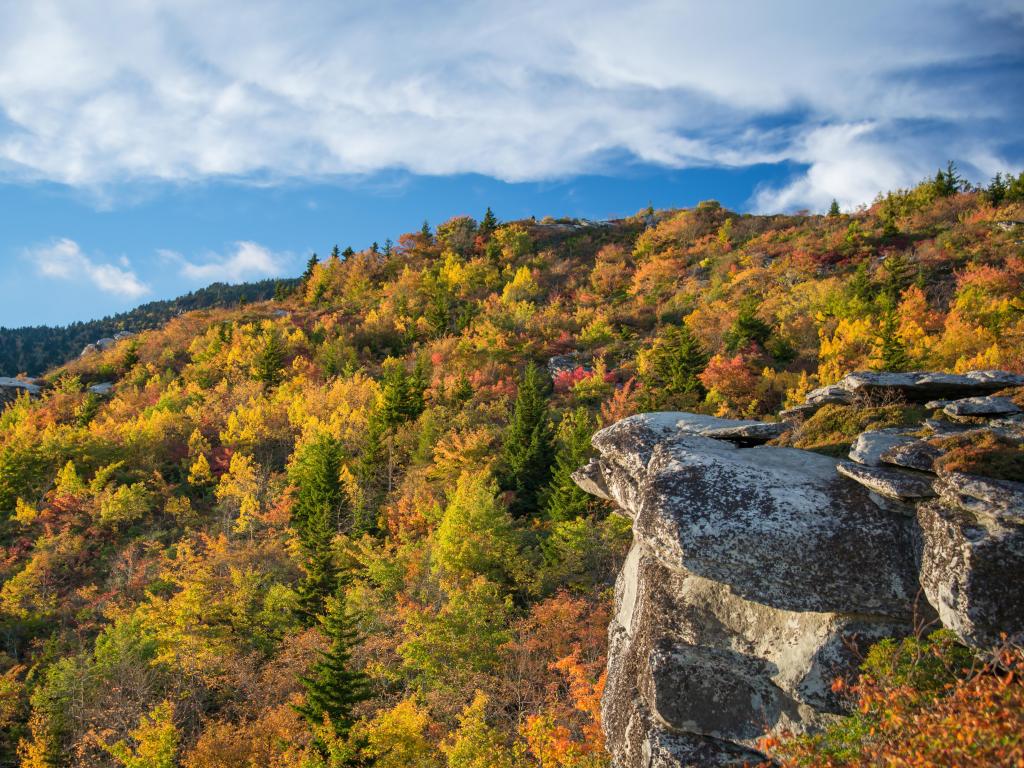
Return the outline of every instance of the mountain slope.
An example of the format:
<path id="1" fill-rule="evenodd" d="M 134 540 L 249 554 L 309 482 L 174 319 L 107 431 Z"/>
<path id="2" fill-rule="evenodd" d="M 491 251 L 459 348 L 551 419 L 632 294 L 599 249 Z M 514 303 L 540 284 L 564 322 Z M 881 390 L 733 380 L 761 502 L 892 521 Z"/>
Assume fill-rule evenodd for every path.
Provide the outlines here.
<path id="1" fill-rule="evenodd" d="M 129 311 L 92 321 L 76 322 L 63 327 L 35 326 L 15 328 L 0 327 L 0 376 L 14 376 L 20 373 L 36 376 L 77 356 L 86 345 L 104 337 L 111 337 L 122 331 L 138 331 L 157 328 L 178 314 L 196 309 L 233 306 L 241 302 L 261 301 L 271 298 L 279 281 L 266 280 L 258 282 L 234 285 L 216 283 L 175 299 L 150 302 Z M 283 281 L 289 288 L 295 281 Z"/>
<path id="2" fill-rule="evenodd" d="M 1024 263 L 1020 230 L 998 222 L 1024 218 L 1018 203 L 993 207 L 980 193 L 938 189 L 930 182 L 850 216 L 746 216 L 710 203 L 611 222 L 525 221 L 492 225 L 457 216 L 431 233 L 406 234 L 395 249 L 324 261 L 285 301 L 190 311 L 109 350 L 73 361 L 49 374 L 41 397 L 9 405 L 0 417 L 0 703 L 0 764 L 118 766 L 137 753 L 170 754 L 186 768 L 234 765 L 319 766 L 351 749 L 387 765 L 551 765 L 586 768 L 605 765 L 599 714 L 612 580 L 630 544 L 629 524 L 575 487 L 568 473 L 586 461 L 595 429 L 641 410 L 684 409 L 719 415 L 766 416 L 853 369 L 900 366 L 950 370 L 990 367 L 1024 370 Z M 329 645 L 336 660 L 369 676 L 369 701 L 336 688 L 327 721 L 308 722 L 293 706 L 348 679 L 317 664 Z M 346 614 L 363 640 L 349 647 L 340 639 Z M 820 444 L 831 450 L 841 425 L 824 424 Z M 85 385 L 113 381 L 109 397 L 89 392 Z"/>

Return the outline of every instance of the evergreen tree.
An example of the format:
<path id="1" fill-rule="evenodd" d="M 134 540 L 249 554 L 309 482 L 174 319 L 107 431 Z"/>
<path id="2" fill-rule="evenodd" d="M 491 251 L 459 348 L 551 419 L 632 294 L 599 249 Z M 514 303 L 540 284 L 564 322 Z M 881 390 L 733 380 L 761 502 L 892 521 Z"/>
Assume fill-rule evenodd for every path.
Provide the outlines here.
<path id="1" fill-rule="evenodd" d="M 894 302 L 886 298 L 880 327 L 880 332 L 878 341 L 879 349 L 876 369 L 882 371 L 905 371 L 912 368 L 912 361 L 903 342 L 898 336 L 899 326 L 898 319 Z"/>
<path id="2" fill-rule="evenodd" d="M 433 241 L 433 235 L 428 221 L 424 220 L 420 233 L 421 242 L 425 245 L 430 245 Z"/>
<path id="3" fill-rule="evenodd" d="M 319 262 L 318 255 L 314 252 L 307 261 L 306 267 L 301 277 L 302 284 L 305 286 L 312 277 L 314 269 Z"/>
<path id="4" fill-rule="evenodd" d="M 671 326 L 661 334 L 650 353 L 646 369 L 642 376 L 645 389 L 644 407 L 653 410 L 668 408 L 692 408 L 705 397 L 706 390 L 698 377 L 707 365 L 708 357 L 689 327 L 684 323 L 677 326 Z"/>
<path id="5" fill-rule="evenodd" d="M 389 237 L 385 240 L 383 252 L 385 256 L 391 256 L 393 251 L 393 242 Z"/>
<path id="6" fill-rule="evenodd" d="M 488 207 L 482 220 L 479 229 L 480 234 L 486 237 L 490 236 L 498 226 L 498 221 L 491 208 Z"/>
<path id="7" fill-rule="evenodd" d="M 837 200 L 833 198 L 830 206 L 828 212 L 828 216 L 832 218 L 838 217 L 842 214 Z"/>
<path id="8" fill-rule="evenodd" d="M 330 256 L 330 259 L 335 262 L 340 261 L 341 254 L 337 244 L 335 244 L 332 249 Z"/>
<path id="9" fill-rule="evenodd" d="M 356 463 L 355 473 L 361 492 L 360 506 L 355 512 L 353 528 L 358 533 L 371 533 L 377 529 L 377 514 L 388 487 L 388 455 L 386 443 L 387 437 L 387 426 L 379 408 L 374 408 L 369 416 L 365 443 Z"/>
<path id="10" fill-rule="evenodd" d="M 744 349 L 753 342 L 763 347 L 772 332 L 772 328 L 757 317 L 758 301 L 753 297 L 747 297 L 741 301 L 737 317 L 724 336 L 724 340 L 727 351 L 734 352 Z"/>
<path id="11" fill-rule="evenodd" d="M 262 347 L 256 356 L 253 367 L 256 379 L 262 382 L 266 388 L 271 388 L 278 385 L 283 380 L 283 370 L 285 355 L 285 348 L 279 332 L 277 328 L 271 328 L 264 336 Z"/>
<path id="12" fill-rule="evenodd" d="M 344 590 L 342 585 L 327 601 L 327 610 L 321 619 L 322 628 L 330 643 L 329 649 L 321 652 L 319 660 L 312 666 L 309 675 L 299 678 L 306 692 L 305 702 L 294 706 L 295 711 L 303 717 L 315 732 L 327 721 L 333 736 L 338 739 L 345 739 L 355 722 L 354 707 L 371 697 L 370 682 L 366 673 L 353 668 L 352 649 L 359 641 L 358 633 L 351 618 L 347 614 Z M 314 743 L 322 752 L 325 746 L 320 739 L 314 737 Z"/>
<path id="13" fill-rule="evenodd" d="M 537 509 L 539 496 L 551 478 L 554 450 L 545 389 L 540 370 L 531 362 L 526 368 L 519 383 L 518 392 L 503 448 L 505 471 L 502 484 L 504 489 L 514 491 L 515 497 L 509 508 L 515 516 L 522 516 Z"/>
<path id="14" fill-rule="evenodd" d="M 591 497 L 572 480 L 572 473 L 584 465 L 591 451 L 591 438 L 594 432 L 594 424 L 588 411 L 581 407 L 565 416 L 559 426 L 557 434 L 559 443 L 555 461 L 555 467 L 548 492 L 546 508 L 548 519 L 555 521 L 571 520 L 584 515 L 590 507 Z"/>
<path id="15" fill-rule="evenodd" d="M 1007 185 L 1003 177 L 1002 173 L 997 172 L 985 190 L 985 196 L 991 205 L 996 206 L 1003 202 L 1007 192 Z"/>
<path id="16" fill-rule="evenodd" d="M 341 254 L 343 259 L 346 260 L 353 256 L 355 252 L 351 246 L 347 246 L 345 250 Z"/>
<path id="17" fill-rule="evenodd" d="M 954 161 L 949 161 L 945 171 L 940 169 L 937 173 L 933 184 L 936 194 L 941 197 L 948 197 L 964 190 L 967 186 L 963 177 L 959 174 Z"/>
<path id="18" fill-rule="evenodd" d="M 308 620 L 322 612 L 325 600 L 333 590 L 338 576 L 331 549 L 334 536 L 349 520 L 348 498 L 341 484 L 341 447 L 337 440 L 326 434 L 321 434 L 305 446 L 291 469 L 290 480 L 295 489 L 292 517 L 292 524 L 298 534 L 306 575 L 299 588 L 300 600 L 300 611 Z"/>

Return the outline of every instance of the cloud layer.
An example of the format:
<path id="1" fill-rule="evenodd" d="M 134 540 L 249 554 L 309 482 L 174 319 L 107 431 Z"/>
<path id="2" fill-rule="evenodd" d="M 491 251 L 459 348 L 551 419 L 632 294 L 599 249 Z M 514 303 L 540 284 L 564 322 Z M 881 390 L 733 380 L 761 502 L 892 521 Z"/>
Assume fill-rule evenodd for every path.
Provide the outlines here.
<path id="1" fill-rule="evenodd" d="M 865 201 L 882 187 L 911 183 L 951 156 L 979 175 L 1024 163 L 1024 151 L 1014 138 L 1024 112 L 1024 1 L 960 2 L 948 0 L 867 1 L 855 4 L 740 0 L 722 2 L 543 0 L 416 3 L 385 0 L 355 3 L 168 0 L 112 0 L 101 15 L 79 3 L 41 0 L 0 6 L 0 179 L 39 178 L 87 187 L 140 179 L 192 181 L 221 176 L 270 181 L 403 169 L 426 174 L 477 172 L 508 180 L 532 180 L 608 170 L 611 158 L 679 167 L 790 161 L 809 169 L 785 188 L 759 191 L 757 207 L 821 206 L 835 195 L 846 206 Z"/>
<path id="2" fill-rule="evenodd" d="M 276 254 L 258 243 L 247 241 L 242 241 L 235 244 L 234 252 L 224 255 L 211 255 L 201 263 L 194 263 L 184 259 L 178 255 L 164 251 L 163 255 L 181 262 L 180 272 L 187 280 L 204 284 L 218 281 L 232 283 L 243 282 L 247 280 L 281 276 L 287 271 L 287 263 L 283 255 Z"/>
<path id="3" fill-rule="evenodd" d="M 120 267 L 107 263 L 98 263 L 83 252 L 76 241 L 65 238 L 56 241 L 51 244 L 29 249 L 25 255 L 35 266 L 39 274 L 46 277 L 72 281 L 86 281 L 102 292 L 130 298 L 137 298 L 149 292 L 148 286 L 142 283 L 126 262 Z"/>

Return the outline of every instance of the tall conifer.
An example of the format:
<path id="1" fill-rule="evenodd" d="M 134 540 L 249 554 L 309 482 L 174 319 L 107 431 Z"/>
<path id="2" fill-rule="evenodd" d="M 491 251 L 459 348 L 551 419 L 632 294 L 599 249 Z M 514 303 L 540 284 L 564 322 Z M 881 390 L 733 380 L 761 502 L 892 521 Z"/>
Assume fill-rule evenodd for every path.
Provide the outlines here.
<path id="1" fill-rule="evenodd" d="M 517 397 L 504 443 L 503 456 L 505 467 L 503 488 L 514 491 L 515 497 L 510 507 L 513 514 L 521 516 L 537 509 L 540 494 L 550 480 L 554 455 L 552 432 L 544 384 L 540 370 L 531 362 L 526 368 L 519 384 Z"/>

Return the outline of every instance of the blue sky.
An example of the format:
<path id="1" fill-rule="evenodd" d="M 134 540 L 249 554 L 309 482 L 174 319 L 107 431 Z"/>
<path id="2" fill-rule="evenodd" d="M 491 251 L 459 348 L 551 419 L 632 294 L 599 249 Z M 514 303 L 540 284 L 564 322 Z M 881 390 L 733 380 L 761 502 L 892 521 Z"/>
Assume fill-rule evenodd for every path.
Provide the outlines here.
<path id="1" fill-rule="evenodd" d="M 681 0 L 498 2 L 219 2 L 110 0 L 100 14 L 75 1 L 0 2 L 0 325 L 59 323 L 100 316 L 221 279 L 233 281 L 297 274 L 311 251 L 326 252 L 334 242 L 358 248 L 458 214 L 480 215 L 489 204 L 503 220 L 533 215 L 608 217 L 713 198 L 742 211 L 822 210 L 834 196 L 846 208 L 869 202 L 879 190 L 912 184 L 951 158 L 975 181 L 1024 166 L 1024 0 L 828 3 L 799 1 L 698 3 Z"/>

